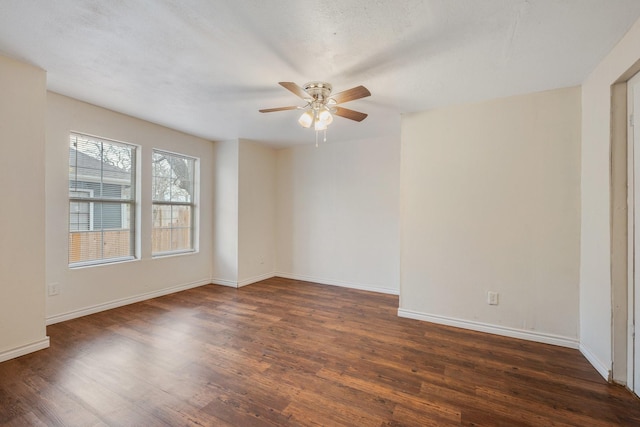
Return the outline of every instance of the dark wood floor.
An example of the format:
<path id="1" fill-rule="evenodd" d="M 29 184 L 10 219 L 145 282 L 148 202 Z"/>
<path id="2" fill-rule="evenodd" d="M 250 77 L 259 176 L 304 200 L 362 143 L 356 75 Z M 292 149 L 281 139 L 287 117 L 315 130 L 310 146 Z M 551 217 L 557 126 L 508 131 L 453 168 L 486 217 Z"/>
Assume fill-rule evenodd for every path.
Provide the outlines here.
<path id="1" fill-rule="evenodd" d="M 210 285 L 50 326 L 51 348 L 0 364 L 0 424 L 20 426 L 154 426 L 158 425 L 251 426 L 316 425 L 339 426 L 510 426 L 640 426 L 640 402 L 623 388 L 606 384 L 578 351 L 397 318 L 397 297 L 276 278 L 236 290 Z"/>

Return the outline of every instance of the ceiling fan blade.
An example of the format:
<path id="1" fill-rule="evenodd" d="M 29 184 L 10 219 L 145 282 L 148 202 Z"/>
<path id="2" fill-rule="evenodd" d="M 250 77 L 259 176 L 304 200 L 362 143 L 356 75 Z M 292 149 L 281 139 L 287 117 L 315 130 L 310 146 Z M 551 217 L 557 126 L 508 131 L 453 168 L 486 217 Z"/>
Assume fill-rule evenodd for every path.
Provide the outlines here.
<path id="1" fill-rule="evenodd" d="M 356 87 L 340 92 L 330 97 L 336 101 L 336 104 L 339 104 L 358 99 L 366 97 L 371 95 L 370 91 L 366 88 L 361 85 Z"/>
<path id="2" fill-rule="evenodd" d="M 291 110 L 298 109 L 298 107 L 296 106 L 288 106 L 286 107 L 280 107 L 276 108 L 262 109 L 258 112 L 265 113 L 280 111 Z"/>
<path id="3" fill-rule="evenodd" d="M 335 107 L 334 114 L 345 118 L 360 122 L 365 119 L 368 115 L 364 113 L 353 110 L 340 107 Z"/>
<path id="4" fill-rule="evenodd" d="M 279 82 L 280 85 L 291 92 L 303 99 L 307 99 L 311 98 L 310 96 L 304 89 L 293 82 Z"/>

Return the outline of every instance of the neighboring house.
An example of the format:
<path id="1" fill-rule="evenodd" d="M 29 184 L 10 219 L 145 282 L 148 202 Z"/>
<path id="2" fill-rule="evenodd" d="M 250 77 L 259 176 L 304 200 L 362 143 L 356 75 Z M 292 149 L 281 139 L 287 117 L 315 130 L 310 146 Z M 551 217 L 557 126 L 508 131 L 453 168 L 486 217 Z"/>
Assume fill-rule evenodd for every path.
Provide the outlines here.
<path id="1" fill-rule="evenodd" d="M 69 168 L 69 196 L 71 200 L 69 206 L 69 264 L 104 258 L 119 258 L 131 256 L 133 246 L 130 230 L 130 216 L 126 204 L 118 203 L 120 199 L 129 197 L 131 190 L 131 173 L 114 165 L 105 163 L 70 146 L 69 151 L 70 163 L 77 166 Z M 114 199 L 115 203 L 108 203 L 107 199 Z"/>
<path id="2" fill-rule="evenodd" d="M 69 197 L 95 198 L 99 199 L 110 198 L 119 199 L 130 191 L 130 172 L 113 165 L 106 164 L 97 159 L 70 147 L 69 156 L 75 158 L 77 166 L 76 171 L 70 170 L 69 187 Z M 95 209 L 94 202 L 73 202 L 70 208 L 69 231 L 74 232 L 90 231 L 102 229 L 117 229 L 128 228 L 129 220 L 120 205 L 102 204 L 101 209 Z"/>

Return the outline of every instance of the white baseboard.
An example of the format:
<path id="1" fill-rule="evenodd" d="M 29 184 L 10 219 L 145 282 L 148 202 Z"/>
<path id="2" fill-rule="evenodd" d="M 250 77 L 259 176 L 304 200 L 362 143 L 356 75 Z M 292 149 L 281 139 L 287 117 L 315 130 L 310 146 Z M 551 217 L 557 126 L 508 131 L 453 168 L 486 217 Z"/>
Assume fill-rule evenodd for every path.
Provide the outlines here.
<path id="1" fill-rule="evenodd" d="M 573 338 L 556 335 L 513 328 L 497 325 L 465 320 L 430 314 L 428 314 L 402 309 L 398 309 L 398 316 L 450 326 L 498 335 L 521 339 L 548 344 L 577 349 L 579 348 L 579 341 Z"/>
<path id="2" fill-rule="evenodd" d="M 47 348 L 50 346 L 50 340 L 48 336 L 44 338 L 25 345 L 1 352 L 0 353 L 0 362 L 2 362 L 22 356 L 27 354 Z"/>
<path id="3" fill-rule="evenodd" d="M 245 286 L 264 280 L 275 277 L 275 273 L 271 272 L 238 281 L 234 281 L 225 279 L 217 279 L 215 278 L 211 279 L 211 283 L 218 285 L 236 288 L 239 288 Z"/>
<path id="4" fill-rule="evenodd" d="M 261 275 L 255 276 L 251 278 L 239 281 L 237 287 L 241 287 L 245 286 L 264 280 L 274 277 L 275 277 L 275 273 L 273 272 L 269 272 L 271 273 L 266 273 Z"/>
<path id="5" fill-rule="evenodd" d="M 329 279 L 323 279 L 323 278 L 307 276 L 296 274 L 280 272 L 273 274 L 277 277 L 281 277 L 289 279 L 305 281 L 317 283 L 326 285 L 342 287 L 367 291 L 388 294 L 395 295 L 399 295 L 399 290 L 397 289 L 384 288 L 375 286 Z"/>
<path id="6" fill-rule="evenodd" d="M 138 302 L 174 293 L 212 283 L 210 279 L 204 279 L 198 281 L 166 288 L 159 290 L 137 295 L 87 307 L 56 315 L 53 315 L 46 318 L 46 325 L 50 325 L 88 315 Z"/>
<path id="7" fill-rule="evenodd" d="M 609 368 L 597 358 L 590 348 L 586 346 L 582 343 L 580 343 L 579 350 L 583 355 L 606 381 L 611 381 L 612 377 L 612 372 L 610 368 Z"/>
<path id="8" fill-rule="evenodd" d="M 211 283 L 217 285 L 230 287 L 237 288 L 238 286 L 238 282 L 224 279 L 211 278 Z"/>

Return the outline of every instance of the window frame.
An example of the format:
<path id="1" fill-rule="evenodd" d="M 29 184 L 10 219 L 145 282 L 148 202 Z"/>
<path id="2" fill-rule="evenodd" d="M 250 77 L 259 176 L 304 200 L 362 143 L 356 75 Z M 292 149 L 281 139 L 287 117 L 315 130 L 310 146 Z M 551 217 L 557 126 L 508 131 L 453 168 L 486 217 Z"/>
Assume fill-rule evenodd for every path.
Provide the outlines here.
<path id="1" fill-rule="evenodd" d="M 72 148 L 73 138 L 77 138 L 99 142 L 103 145 L 106 143 L 118 146 L 123 146 L 131 150 L 133 160 L 130 173 L 130 190 L 131 194 L 130 198 L 98 197 L 93 197 L 94 191 L 70 186 L 72 181 L 70 175 L 68 179 L 67 198 L 68 198 L 67 231 L 69 238 L 73 233 L 100 232 L 102 243 L 102 258 L 71 262 L 71 247 L 67 248 L 68 265 L 70 269 L 138 260 L 139 256 L 139 185 L 141 150 L 140 145 L 75 131 L 69 131 L 69 147 Z M 95 229 L 94 220 L 94 208 L 96 204 L 103 205 L 112 205 L 116 204 L 121 206 L 121 216 L 120 221 L 121 229 L 125 219 L 124 214 L 128 205 L 129 212 L 128 220 L 129 226 L 129 235 L 130 255 L 104 258 L 104 233 L 110 229 Z M 89 230 L 71 230 L 71 203 L 90 203 L 90 225 Z M 72 196 L 73 192 L 88 193 L 90 197 Z M 101 170 L 100 180 L 94 181 L 104 185 L 104 175 Z M 76 160 L 75 167 L 79 165 Z M 76 183 L 80 181 L 74 179 Z"/>
<path id="2" fill-rule="evenodd" d="M 152 161 L 151 174 L 151 201 L 152 205 L 151 214 L 151 252 L 152 258 L 158 258 L 170 256 L 193 254 L 199 252 L 198 243 L 199 225 L 198 221 L 199 183 L 199 167 L 200 159 L 194 156 L 170 151 L 158 148 L 153 148 L 151 157 Z M 178 201 L 156 200 L 155 195 L 156 176 L 154 169 L 154 158 L 155 154 L 160 154 L 165 156 L 184 159 L 193 162 L 192 174 L 191 178 L 193 195 L 191 194 L 191 202 Z M 158 252 L 154 252 L 154 239 L 156 227 L 155 224 L 154 212 L 156 206 L 167 206 L 171 208 L 179 206 L 186 206 L 190 207 L 190 218 L 189 237 L 191 245 L 189 249 L 178 249 Z M 185 227 L 168 227 L 171 231 Z"/>

